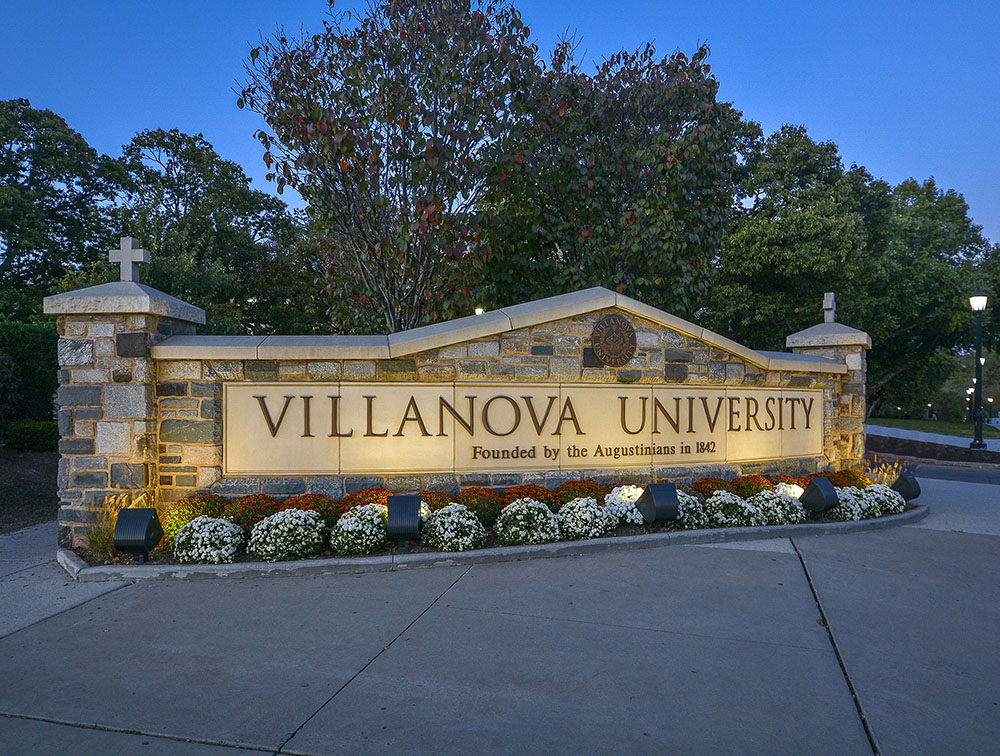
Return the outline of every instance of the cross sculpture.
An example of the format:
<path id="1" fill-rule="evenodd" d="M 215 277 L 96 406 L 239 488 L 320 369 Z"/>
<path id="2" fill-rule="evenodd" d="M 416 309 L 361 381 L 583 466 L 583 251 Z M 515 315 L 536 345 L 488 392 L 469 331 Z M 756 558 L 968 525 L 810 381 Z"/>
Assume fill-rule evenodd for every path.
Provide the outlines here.
<path id="1" fill-rule="evenodd" d="M 824 294 L 823 302 L 824 318 L 824 323 L 831 323 L 835 322 L 835 313 L 836 309 L 835 294 L 832 292 L 828 292 Z"/>
<path id="2" fill-rule="evenodd" d="M 110 249 L 109 262 L 120 264 L 120 281 L 139 283 L 139 264 L 150 262 L 150 252 L 139 248 L 139 242 L 131 237 L 121 237 L 120 244 L 120 249 Z"/>

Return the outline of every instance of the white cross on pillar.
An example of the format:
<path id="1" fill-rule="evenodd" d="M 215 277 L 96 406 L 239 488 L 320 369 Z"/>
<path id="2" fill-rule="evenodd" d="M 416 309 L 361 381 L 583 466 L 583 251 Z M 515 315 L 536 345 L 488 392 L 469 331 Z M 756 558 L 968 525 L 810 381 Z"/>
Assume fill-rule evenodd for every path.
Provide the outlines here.
<path id="1" fill-rule="evenodd" d="M 832 292 L 828 292 L 824 294 L 823 302 L 824 318 L 824 323 L 831 323 L 835 322 L 835 313 L 836 309 L 835 294 Z"/>
<path id="2" fill-rule="evenodd" d="M 139 242 L 131 237 L 121 237 L 120 244 L 120 249 L 111 249 L 108 261 L 120 264 L 120 281 L 139 283 L 139 264 L 150 262 L 150 253 L 139 248 Z"/>

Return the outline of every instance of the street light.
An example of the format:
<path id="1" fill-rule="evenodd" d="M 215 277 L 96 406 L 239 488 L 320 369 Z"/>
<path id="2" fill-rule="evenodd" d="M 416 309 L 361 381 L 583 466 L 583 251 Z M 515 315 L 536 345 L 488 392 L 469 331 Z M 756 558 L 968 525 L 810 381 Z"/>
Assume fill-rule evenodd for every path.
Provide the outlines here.
<path id="1" fill-rule="evenodd" d="M 969 298 L 970 306 L 976 315 L 976 331 L 975 335 L 976 363 L 975 397 L 973 405 L 973 413 L 975 425 L 974 438 L 970 445 L 970 449 L 982 449 L 986 448 L 982 435 L 982 429 L 983 419 L 981 386 L 982 370 L 984 360 L 982 356 L 982 314 L 987 305 L 988 299 L 987 294 L 980 289 L 979 289 Z"/>

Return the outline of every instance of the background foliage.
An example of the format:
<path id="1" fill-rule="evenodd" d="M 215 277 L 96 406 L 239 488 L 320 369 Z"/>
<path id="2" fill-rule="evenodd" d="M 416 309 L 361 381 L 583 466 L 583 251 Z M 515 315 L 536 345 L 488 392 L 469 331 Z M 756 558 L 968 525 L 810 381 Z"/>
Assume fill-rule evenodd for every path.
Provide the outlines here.
<path id="1" fill-rule="evenodd" d="M 0 101 L 0 426 L 18 417 L 50 419 L 56 360 L 54 328 L 39 310 L 42 296 L 116 278 L 106 256 L 121 235 L 133 235 L 153 254 L 142 280 L 207 310 L 207 333 L 385 332 L 599 284 L 695 320 L 755 348 L 782 350 L 787 334 L 820 322 L 822 293 L 836 291 L 839 321 L 869 332 L 876 348 L 869 355 L 869 410 L 921 413 L 929 402 L 947 415 L 962 415 L 974 321 L 966 297 L 979 285 L 992 296 L 983 322 L 986 346 L 1000 348 L 1000 248 L 984 239 L 961 195 L 928 179 L 909 179 L 893 186 L 857 165 L 845 166 L 835 143 L 814 140 L 802 126 L 785 126 L 769 136 L 719 97 L 706 46 L 661 57 L 651 45 L 615 54 L 591 68 L 577 56 L 577 41 L 565 38 L 544 60 L 516 8 L 501 0 L 373 2 L 359 15 L 330 14 L 317 33 L 291 37 L 280 30 L 251 49 L 239 102 L 265 117 L 266 129 L 256 134 L 279 190 L 293 184 L 307 201 L 303 213 L 292 213 L 279 198 L 253 188 L 240 166 L 221 157 L 202 136 L 160 129 L 139 132 L 116 158 L 99 154 L 59 116 L 21 99 Z"/>

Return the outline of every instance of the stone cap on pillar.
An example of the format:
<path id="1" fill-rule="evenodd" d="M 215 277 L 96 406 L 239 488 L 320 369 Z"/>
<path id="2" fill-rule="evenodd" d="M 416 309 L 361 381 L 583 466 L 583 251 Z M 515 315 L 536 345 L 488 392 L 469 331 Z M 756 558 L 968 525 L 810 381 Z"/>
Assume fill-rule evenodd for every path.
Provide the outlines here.
<path id="1" fill-rule="evenodd" d="M 131 281 L 117 281 L 45 297 L 43 301 L 43 309 L 46 314 L 148 314 L 171 318 L 200 325 L 205 324 L 205 313 L 202 309 L 148 286 Z"/>
<path id="2" fill-rule="evenodd" d="M 829 323 L 825 322 L 786 336 L 786 346 L 790 348 L 844 346 L 862 346 L 870 350 L 872 345 L 871 338 L 867 333 L 836 322 Z"/>
<path id="3" fill-rule="evenodd" d="M 139 265 L 150 261 L 150 253 L 140 248 L 138 241 L 131 237 L 120 237 L 120 248 L 109 250 L 109 262 L 120 265 L 120 281 L 90 287 L 47 297 L 43 301 L 43 309 L 46 314 L 150 314 L 201 325 L 205 323 L 205 314 L 202 309 L 147 286 L 139 283 Z"/>

